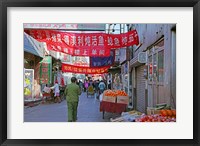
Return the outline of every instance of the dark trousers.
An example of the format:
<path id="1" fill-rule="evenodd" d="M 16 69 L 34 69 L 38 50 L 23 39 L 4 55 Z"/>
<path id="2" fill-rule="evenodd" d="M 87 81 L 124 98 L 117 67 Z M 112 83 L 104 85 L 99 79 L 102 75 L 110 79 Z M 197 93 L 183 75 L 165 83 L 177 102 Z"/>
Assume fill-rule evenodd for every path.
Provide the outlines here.
<path id="1" fill-rule="evenodd" d="M 67 102 L 68 110 L 68 122 L 76 122 L 77 118 L 77 114 L 78 102 Z"/>

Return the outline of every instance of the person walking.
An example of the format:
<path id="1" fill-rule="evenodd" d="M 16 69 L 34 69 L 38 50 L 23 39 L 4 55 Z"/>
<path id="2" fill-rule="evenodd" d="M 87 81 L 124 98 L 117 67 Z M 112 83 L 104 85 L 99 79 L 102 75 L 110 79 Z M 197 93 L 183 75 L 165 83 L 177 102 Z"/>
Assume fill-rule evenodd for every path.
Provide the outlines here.
<path id="1" fill-rule="evenodd" d="M 81 93 L 80 87 L 76 84 L 77 80 L 75 77 L 72 77 L 71 80 L 71 84 L 69 84 L 66 88 L 64 93 L 66 96 L 67 105 L 68 109 L 68 122 L 76 122 L 77 118 L 77 111 L 79 99 L 79 96 Z"/>
<path id="2" fill-rule="evenodd" d="M 79 86 L 81 90 L 82 93 L 83 90 L 83 84 L 81 80 L 79 80 Z"/>
<path id="3" fill-rule="evenodd" d="M 89 83 L 86 79 L 84 83 L 85 91 L 86 93 L 89 85 Z"/>
<path id="4" fill-rule="evenodd" d="M 99 87 L 99 94 L 102 94 L 104 91 L 106 87 L 106 86 L 103 80 L 101 80 L 98 87 Z"/>
<path id="5" fill-rule="evenodd" d="M 112 90 L 111 89 L 111 80 L 109 80 L 108 87 L 108 89 Z"/>

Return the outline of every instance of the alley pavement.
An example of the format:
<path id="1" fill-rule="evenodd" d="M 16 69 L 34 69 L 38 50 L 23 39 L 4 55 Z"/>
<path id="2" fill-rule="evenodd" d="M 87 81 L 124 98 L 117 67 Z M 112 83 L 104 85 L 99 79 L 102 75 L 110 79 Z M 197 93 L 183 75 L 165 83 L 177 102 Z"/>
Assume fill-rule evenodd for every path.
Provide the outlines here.
<path id="1" fill-rule="evenodd" d="M 60 103 L 57 103 L 41 104 L 38 105 L 33 107 L 25 107 L 24 110 L 24 122 L 67 122 L 67 105 L 66 100 L 64 100 Z M 109 113 L 105 112 L 104 120 L 102 117 L 102 112 L 100 112 L 100 101 L 92 96 L 87 97 L 85 92 L 83 92 L 80 96 L 79 100 L 78 111 L 78 118 L 77 122 L 109 122 L 110 120 L 110 118 L 114 118 L 120 116 L 119 114 Z"/>

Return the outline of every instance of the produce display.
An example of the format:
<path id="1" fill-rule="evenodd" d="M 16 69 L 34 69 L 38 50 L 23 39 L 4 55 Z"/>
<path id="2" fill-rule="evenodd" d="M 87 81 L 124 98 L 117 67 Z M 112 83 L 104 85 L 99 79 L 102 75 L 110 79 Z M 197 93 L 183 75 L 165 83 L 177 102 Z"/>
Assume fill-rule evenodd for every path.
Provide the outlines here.
<path id="1" fill-rule="evenodd" d="M 156 104 L 156 106 L 154 107 L 147 107 L 147 115 L 158 114 L 160 114 L 164 116 L 172 116 L 172 114 L 175 118 L 176 117 L 175 113 L 177 112 L 173 111 L 174 114 L 171 113 L 173 112 L 169 110 L 171 110 L 171 106 L 170 106 L 165 103 L 160 103 L 162 104 Z"/>
<path id="2" fill-rule="evenodd" d="M 117 97 L 115 92 L 111 90 L 105 90 L 103 94 L 102 102 L 103 101 L 109 102 L 116 103 L 116 99 Z"/>
<path id="3" fill-rule="evenodd" d="M 127 93 L 125 91 L 121 90 L 105 90 L 103 94 L 103 98 L 102 100 L 104 101 L 118 103 L 124 104 L 128 104 L 129 102 L 129 97 Z"/>
<path id="4" fill-rule="evenodd" d="M 157 114 L 153 115 L 143 115 L 139 118 L 135 119 L 135 122 L 176 122 L 176 118 L 167 116 L 164 116 Z"/>
<path id="5" fill-rule="evenodd" d="M 103 96 L 103 101 L 111 102 L 115 102 L 124 104 L 128 104 L 129 103 L 129 99 L 128 95 L 125 91 L 121 90 L 105 90 Z"/>
<path id="6" fill-rule="evenodd" d="M 121 117 L 118 117 L 114 119 L 111 118 L 110 121 L 113 122 L 131 122 L 135 121 L 135 119 L 140 117 L 142 114 L 141 112 L 134 110 L 127 112 L 122 112 Z"/>
<path id="7" fill-rule="evenodd" d="M 122 90 L 105 90 L 104 93 L 105 96 L 128 96 L 126 92 Z"/>
<path id="8" fill-rule="evenodd" d="M 176 122 L 176 110 L 172 110 L 168 108 L 170 106 L 165 105 L 161 105 L 162 109 L 161 110 L 156 110 L 159 111 L 158 114 L 143 115 L 139 118 L 134 121 L 137 122 Z M 159 108 L 160 109 L 160 105 L 159 105 L 155 108 Z"/>
<path id="9" fill-rule="evenodd" d="M 115 97 L 117 96 L 116 92 L 112 90 L 105 90 L 104 92 L 104 96 L 108 96 Z"/>
<path id="10" fill-rule="evenodd" d="M 164 110 L 160 110 L 160 114 L 164 117 L 167 117 L 176 118 L 176 110 L 170 110 L 166 109 L 168 110 L 162 109 Z"/>
<path id="11" fill-rule="evenodd" d="M 110 121 L 113 122 L 176 122 L 176 110 L 162 110 L 161 109 L 160 114 L 157 114 L 147 115 L 138 111 L 134 110 L 127 112 L 123 112 L 120 117 L 113 119 L 111 117 Z"/>
<path id="12" fill-rule="evenodd" d="M 128 96 L 128 95 L 125 91 L 121 90 L 114 90 L 114 92 L 115 92 L 117 96 Z"/>

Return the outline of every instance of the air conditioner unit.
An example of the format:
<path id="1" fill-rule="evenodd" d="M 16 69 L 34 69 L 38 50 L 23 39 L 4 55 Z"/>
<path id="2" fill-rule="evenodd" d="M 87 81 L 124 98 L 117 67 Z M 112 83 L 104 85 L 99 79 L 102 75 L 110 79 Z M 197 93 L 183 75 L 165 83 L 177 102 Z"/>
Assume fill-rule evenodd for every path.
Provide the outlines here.
<path id="1" fill-rule="evenodd" d="M 147 63 L 147 52 L 139 52 L 138 55 L 138 62 L 141 63 Z"/>

